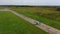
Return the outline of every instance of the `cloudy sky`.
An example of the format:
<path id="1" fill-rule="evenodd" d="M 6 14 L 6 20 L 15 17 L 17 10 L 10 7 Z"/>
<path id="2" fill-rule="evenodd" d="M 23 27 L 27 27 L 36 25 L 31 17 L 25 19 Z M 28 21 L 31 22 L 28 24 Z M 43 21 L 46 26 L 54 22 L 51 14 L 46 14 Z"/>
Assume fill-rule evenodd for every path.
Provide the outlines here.
<path id="1" fill-rule="evenodd" d="M 0 5 L 60 5 L 60 0 L 0 0 Z"/>

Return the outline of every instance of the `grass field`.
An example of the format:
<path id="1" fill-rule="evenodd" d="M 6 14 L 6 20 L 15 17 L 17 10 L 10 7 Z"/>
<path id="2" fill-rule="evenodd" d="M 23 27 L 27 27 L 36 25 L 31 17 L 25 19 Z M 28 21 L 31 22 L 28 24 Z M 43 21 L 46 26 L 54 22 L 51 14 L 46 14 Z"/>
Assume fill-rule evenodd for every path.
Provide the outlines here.
<path id="1" fill-rule="evenodd" d="M 12 10 L 15 10 L 17 12 L 27 16 L 39 21 L 44 23 L 55 28 L 60 29 L 60 15 L 59 17 L 60 13 L 60 12 L 56 11 L 56 9 L 54 8 L 38 8 L 32 7 L 34 8 L 28 7 L 20 7 L 18 8 L 12 8 Z"/>
<path id="2" fill-rule="evenodd" d="M 12 13 L 8 12 L 2 12 L 1 10 L 0 15 L 0 34 L 49 34 L 47 33 L 46 32 L 42 30 L 37 27 L 36 27 L 30 23 L 18 17 Z"/>

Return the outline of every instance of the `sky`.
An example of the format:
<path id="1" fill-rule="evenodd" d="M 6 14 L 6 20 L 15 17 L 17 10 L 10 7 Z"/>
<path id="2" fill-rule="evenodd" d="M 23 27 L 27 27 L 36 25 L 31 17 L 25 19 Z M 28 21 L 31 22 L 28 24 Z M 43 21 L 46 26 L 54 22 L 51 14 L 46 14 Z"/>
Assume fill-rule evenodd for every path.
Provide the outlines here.
<path id="1" fill-rule="evenodd" d="M 59 5 L 60 7 L 60 0 L 0 0 L 0 5 Z"/>

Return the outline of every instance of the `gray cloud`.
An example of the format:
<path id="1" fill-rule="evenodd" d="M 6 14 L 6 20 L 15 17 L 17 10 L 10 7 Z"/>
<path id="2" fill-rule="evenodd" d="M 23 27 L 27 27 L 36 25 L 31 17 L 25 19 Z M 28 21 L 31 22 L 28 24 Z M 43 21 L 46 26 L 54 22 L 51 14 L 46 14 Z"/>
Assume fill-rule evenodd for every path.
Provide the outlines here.
<path id="1" fill-rule="evenodd" d="M 60 0 L 0 0 L 0 5 L 60 5 Z"/>

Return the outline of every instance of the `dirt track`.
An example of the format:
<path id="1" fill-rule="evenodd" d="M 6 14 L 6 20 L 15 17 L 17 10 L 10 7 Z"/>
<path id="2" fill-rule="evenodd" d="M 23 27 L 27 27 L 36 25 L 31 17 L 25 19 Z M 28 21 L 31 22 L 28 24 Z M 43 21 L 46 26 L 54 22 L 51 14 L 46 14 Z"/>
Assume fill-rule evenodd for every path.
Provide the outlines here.
<path id="1" fill-rule="evenodd" d="M 60 30 L 54 28 L 49 26 L 42 23 L 39 24 L 41 25 L 34 25 L 45 31 L 50 33 L 51 34 L 60 34 Z M 34 20 L 25 16 L 21 14 L 16 13 L 16 12 L 11 10 L 11 12 L 23 19 L 33 24 L 35 24 L 35 21 L 37 20 Z"/>

